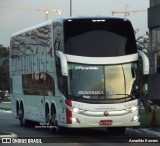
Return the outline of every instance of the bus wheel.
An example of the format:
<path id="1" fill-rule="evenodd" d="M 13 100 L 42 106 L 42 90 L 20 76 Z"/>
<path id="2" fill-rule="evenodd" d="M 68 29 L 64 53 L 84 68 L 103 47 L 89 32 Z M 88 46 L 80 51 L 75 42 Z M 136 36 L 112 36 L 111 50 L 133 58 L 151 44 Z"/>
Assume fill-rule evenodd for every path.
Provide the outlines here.
<path id="1" fill-rule="evenodd" d="M 108 135 L 109 134 L 118 135 L 123 135 L 125 133 L 126 127 L 108 127 L 107 130 Z"/>
<path id="2" fill-rule="evenodd" d="M 58 124 L 56 118 L 56 111 L 54 106 L 52 106 L 51 109 L 51 117 L 50 124 L 51 128 L 50 129 L 52 133 L 64 134 L 65 132 L 65 128 L 63 127 L 58 126 Z"/>
<path id="3" fill-rule="evenodd" d="M 52 133 L 56 133 L 57 131 L 57 126 L 56 115 L 56 111 L 54 106 L 52 104 L 51 109 L 51 113 L 50 126 L 50 130 Z"/>
<path id="4" fill-rule="evenodd" d="M 19 115 L 18 113 L 19 117 L 20 126 L 27 126 L 28 125 L 27 120 L 24 119 L 24 109 L 22 105 L 19 110 Z"/>
<path id="5" fill-rule="evenodd" d="M 56 116 L 56 110 L 54 105 L 52 105 L 51 108 L 51 113 L 50 126 L 50 131 L 53 133 L 64 134 L 65 133 L 65 129 L 67 128 L 58 126 L 58 124 L 56 118 L 57 114 Z"/>
<path id="6" fill-rule="evenodd" d="M 17 100 L 16 105 L 16 119 L 20 118 L 19 117 L 19 104 Z"/>

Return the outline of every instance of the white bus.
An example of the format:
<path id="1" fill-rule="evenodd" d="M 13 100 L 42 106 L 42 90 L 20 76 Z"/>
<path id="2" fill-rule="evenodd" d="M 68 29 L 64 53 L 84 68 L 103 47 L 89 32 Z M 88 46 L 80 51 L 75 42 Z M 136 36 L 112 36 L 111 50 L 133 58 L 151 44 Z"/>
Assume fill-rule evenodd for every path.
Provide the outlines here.
<path id="1" fill-rule="evenodd" d="M 78 18 L 71 18 L 55 19 L 32 27 L 13 34 L 11 38 L 10 61 L 10 74 L 11 88 L 12 112 L 19 120 L 21 125 L 25 125 L 30 121 L 35 121 L 49 125 L 55 133 L 55 131 L 61 132 L 66 128 L 79 128 L 106 127 L 110 131 L 115 131 L 118 133 L 124 133 L 127 126 L 140 126 L 140 103 L 139 84 L 138 80 L 139 74 L 139 60 L 142 59 L 143 63 L 143 73 L 148 75 L 149 69 L 149 64 L 148 59 L 145 54 L 137 50 L 133 28 L 129 20 L 117 18 L 99 17 L 92 17 L 82 18 L 76 17 Z"/>

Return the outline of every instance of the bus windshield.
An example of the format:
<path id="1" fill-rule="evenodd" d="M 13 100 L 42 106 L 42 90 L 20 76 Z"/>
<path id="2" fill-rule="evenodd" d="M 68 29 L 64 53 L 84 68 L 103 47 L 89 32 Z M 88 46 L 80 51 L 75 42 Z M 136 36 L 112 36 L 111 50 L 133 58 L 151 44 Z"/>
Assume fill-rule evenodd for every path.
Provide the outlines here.
<path id="1" fill-rule="evenodd" d="M 65 20 L 64 23 L 64 53 L 67 54 L 80 56 L 97 57 L 107 57 L 120 56 L 132 54 L 137 53 L 137 50 L 135 40 L 134 32 L 131 24 L 129 21 L 121 19 L 115 19 L 111 18 L 109 19 L 102 19 L 98 20 L 90 19 L 79 19 Z"/>
<path id="2" fill-rule="evenodd" d="M 116 65 L 106 65 L 101 66 L 76 64 L 74 63 L 69 63 L 68 66 L 69 73 L 68 82 L 68 92 L 70 96 L 74 96 L 75 98 L 94 99 L 99 99 L 97 100 L 103 99 L 107 100 L 108 99 L 116 99 L 127 98 L 131 98 L 132 94 L 132 88 L 135 82 L 136 78 L 136 72 L 137 64 L 135 63 L 131 63 Z"/>

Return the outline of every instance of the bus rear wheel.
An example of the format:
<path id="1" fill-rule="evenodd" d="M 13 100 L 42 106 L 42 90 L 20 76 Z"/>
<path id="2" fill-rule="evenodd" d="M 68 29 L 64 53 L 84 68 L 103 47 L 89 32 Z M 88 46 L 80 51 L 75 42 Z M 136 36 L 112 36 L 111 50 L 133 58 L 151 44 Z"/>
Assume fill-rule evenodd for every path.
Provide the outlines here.
<path id="1" fill-rule="evenodd" d="M 28 122 L 29 123 L 24 117 L 24 110 L 23 106 L 21 106 L 18 113 L 19 120 L 20 126 L 24 126 L 24 127 L 28 126 Z"/>

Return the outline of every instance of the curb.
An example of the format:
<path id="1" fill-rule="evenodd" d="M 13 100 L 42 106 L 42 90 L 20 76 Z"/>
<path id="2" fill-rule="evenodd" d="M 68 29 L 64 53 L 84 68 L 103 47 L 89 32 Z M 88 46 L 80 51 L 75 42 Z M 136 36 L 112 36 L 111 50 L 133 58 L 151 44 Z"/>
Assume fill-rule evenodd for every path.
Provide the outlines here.
<path id="1" fill-rule="evenodd" d="M 0 113 L 13 113 L 11 111 L 1 110 L 0 109 Z"/>
<path id="2" fill-rule="evenodd" d="M 146 129 L 138 129 L 141 131 L 145 133 L 150 134 L 153 136 L 158 137 L 160 137 L 160 132 L 156 132 L 151 129 L 150 130 Z"/>
<path id="3" fill-rule="evenodd" d="M 154 131 L 153 129 L 149 128 L 127 128 L 129 131 L 134 132 L 145 135 L 145 136 L 154 137 L 160 137 L 160 131 Z"/>

